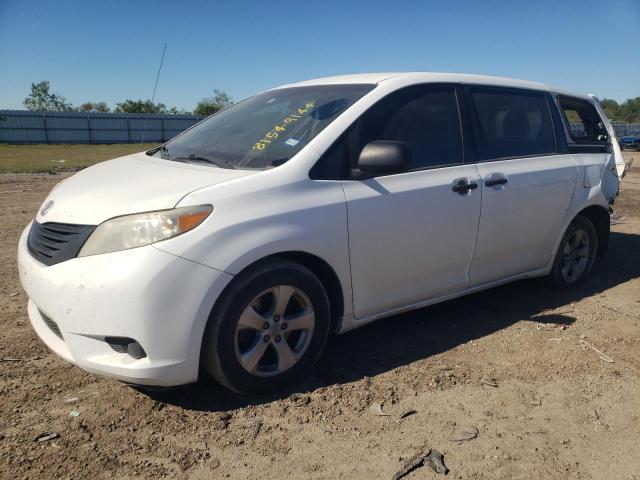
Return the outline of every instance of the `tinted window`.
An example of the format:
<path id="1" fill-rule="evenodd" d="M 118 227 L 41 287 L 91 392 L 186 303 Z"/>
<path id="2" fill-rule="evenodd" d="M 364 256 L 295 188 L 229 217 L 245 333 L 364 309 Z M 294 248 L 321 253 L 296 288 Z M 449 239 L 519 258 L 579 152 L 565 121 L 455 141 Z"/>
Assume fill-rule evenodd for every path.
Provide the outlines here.
<path id="1" fill-rule="evenodd" d="M 310 177 L 314 179 L 343 179 L 349 177 L 349 170 L 357 168 L 357 161 L 361 151 L 367 143 L 377 140 L 404 141 L 412 151 L 412 163 L 409 169 L 420 169 L 462 163 L 462 154 L 460 124 L 456 95 L 453 87 L 420 85 L 406 88 L 388 95 L 373 106 L 348 129 L 325 153 L 311 170 Z"/>
<path id="2" fill-rule="evenodd" d="M 389 140 L 405 142 L 410 148 L 412 153 L 412 163 L 409 169 L 418 169 L 462 163 L 460 123 L 455 93 L 452 87 L 431 87 L 419 86 L 406 88 L 391 94 L 380 101 L 364 114 L 356 126 L 357 134 L 357 156 L 367 143 L 377 140 Z"/>
<path id="3" fill-rule="evenodd" d="M 545 95 L 536 93 L 489 89 L 471 88 L 471 96 L 475 109 L 478 153 L 481 160 L 548 154 L 555 152 L 555 142 L 551 118 Z"/>
<path id="4" fill-rule="evenodd" d="M 310 179 L 325 180 L 341 180 L 349 177 L 347 139 L 350 132 L 347 132 L 340 137 L 323 155 L 314 166 L 309 173 Z"/>
<path id="5" fill-rule="evenodd" d="M 312 139 L 344 111 L 364 95 L 373 89 L 375 85 L 322 85 L 276 89 L 253 96 L 210 117 L 168 142 L 164 147 L 153 150 L 148 153 L 170 160 L 209 164 L 229 168 L 269 169 L 283 164 L 295 155 Z"/>
<path id="6" fill-rule="evenodd" d="M 558 100 L 566 120 L 568 124 L 572 139 L 578 143 L 604 143 L 608 140 L 608 135 L 604 125 L 594 106 L 589 102 L 583 100 L 567 97 L 559 97 Z"/>

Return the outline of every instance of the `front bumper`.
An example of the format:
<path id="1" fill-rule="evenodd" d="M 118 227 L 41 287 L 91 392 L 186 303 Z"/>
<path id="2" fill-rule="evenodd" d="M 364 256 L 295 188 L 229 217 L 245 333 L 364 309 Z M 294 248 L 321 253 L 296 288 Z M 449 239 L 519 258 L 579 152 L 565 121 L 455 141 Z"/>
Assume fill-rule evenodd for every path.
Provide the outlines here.
<path id="1" fill-rule="evenodd" d="M 89 372 L 112 377 L 134 384 L 169 386 L 190 383 L 197 379 L 202 336 L 213 304 L 232 277 L 228 274 L 147 246 L 119 252 L 72 259 L 52 266 L 45 266 L 32 257 L 27 248 L 28 225 L 21 236 L 18 249 L 18 263 L 21 282 L 29 298 L 28 312 L 33 328 L 45 344 L 59 356 Z M 138 342 L 146 350 L 147 357 L 136 359 L 125 352 L 114 350 L 104 337 L 128 337 Z"/>

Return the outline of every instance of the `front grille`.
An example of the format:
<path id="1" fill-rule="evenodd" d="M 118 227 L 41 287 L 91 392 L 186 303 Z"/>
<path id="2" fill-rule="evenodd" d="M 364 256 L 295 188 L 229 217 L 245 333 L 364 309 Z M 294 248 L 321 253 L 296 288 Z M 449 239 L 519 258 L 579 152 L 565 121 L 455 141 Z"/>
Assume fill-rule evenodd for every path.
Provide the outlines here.
<path id="1" fill-rule="evenodd" d="M 29 250 L 34 257 L 46 265 L 50 266 L 76 257 L 80 249 L 86 240 L 95 228 L 95 226 L 57 223 L 50 222 L 41 224 L 34 221 L 30 230 L 27 243 Z"/>
<path id="2" fill-rule="evenodd" d="M 41 311 L 40 310 L 40 314 L 42 318 L 45 323 L 53 333 L 61 339 L 63 339 L 61 332 L 57 324 L 49 317 Z"/>

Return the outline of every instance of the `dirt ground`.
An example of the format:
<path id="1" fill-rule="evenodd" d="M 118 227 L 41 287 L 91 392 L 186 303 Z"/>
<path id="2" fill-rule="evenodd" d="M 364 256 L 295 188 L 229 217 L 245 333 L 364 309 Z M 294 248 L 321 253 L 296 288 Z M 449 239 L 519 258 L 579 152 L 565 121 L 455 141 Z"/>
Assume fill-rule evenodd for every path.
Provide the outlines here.
<path id="1" fill-rule="evenodd" d="M 168 391 L 152 393 L 139 391 L 116 381 L 87 374 L 50 353 L 31 330 L 26 313 L 26 297 L 19 284 L 15 258 L 17 238 L 53 185 L 66 175 L 28 174 L 0 174 L 0 210 L 2 214 L 0 275 L 3 279 L 0 297 L 0 478 L 204 478 L 265 479 L 280 478 L 351 479 L 389 479 L 415 454 L 432 447 L 442 453 L 453 479 L 640 479 L 640 153 L 635 153 L 636 163 L 624 181 L 615 211 L 624 218 L 613 226 L 608 257 L 597 262 L 590 282 L 571 291 L 551 291 L 539 280 L 524 281 L 391 318 L 332 339 L 320 364 L 303 383 L 279 395 L 251 398 L 235 396 L 209 381 Z M 441 477 L 427 467 L 421 467 L 405 478 L 425 479 Z M 477 438 L 459 442 L 452 440 L 470 425 L 478 430 Z M 45 432 L 59 434 L 57 438 L 36 443 L 34 439 Z M 379 401 L 386 416 L 374 415 L 369 406 Z M 400 419 L 401 414 L 412 410 L 416 412 Z"/>

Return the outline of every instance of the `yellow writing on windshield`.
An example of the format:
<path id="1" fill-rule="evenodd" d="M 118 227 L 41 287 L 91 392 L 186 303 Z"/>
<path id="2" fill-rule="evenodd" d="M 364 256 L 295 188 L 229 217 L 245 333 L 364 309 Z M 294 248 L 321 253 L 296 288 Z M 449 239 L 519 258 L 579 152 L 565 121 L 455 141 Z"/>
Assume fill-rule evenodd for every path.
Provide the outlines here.
<path id="1" fill-rule="evenodd" d="M 272 142 L 284 133 L 287 129 L 301 118 L 310 110 L 315 106 L 315 102 L 306 102 L 304 106 L 285 116 L 283 120 L 276 125 L 269 131 L 257 142 L 252 147 L 253 150 L 262 151 L 266 149 Z"/>

